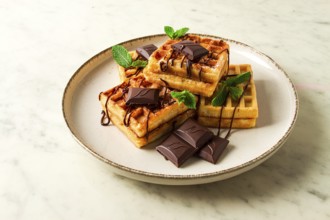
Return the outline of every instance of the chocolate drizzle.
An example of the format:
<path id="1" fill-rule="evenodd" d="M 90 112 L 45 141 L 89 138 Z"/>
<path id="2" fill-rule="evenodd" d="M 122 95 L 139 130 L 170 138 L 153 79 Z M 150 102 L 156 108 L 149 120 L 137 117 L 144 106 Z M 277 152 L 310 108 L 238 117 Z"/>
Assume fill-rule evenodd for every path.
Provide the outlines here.
<path id="1" fill-rule="evenodd" d="M 149 108 L 146 121 L 146 136 L 145 134 L 146 140 L 148 140 L 149 134 L 149 118 L 151 110 Z"/>
<path id="2" fill-rule="evenodd" d="M 225 139 L 228 139 L 230 135 L 231 132 L 234 119 L 235 113 L 240 102 L 249 85 L 249 83 L 251 79 L 251 76 L 248 81 L 244 87 L 243 91 L 238 100 L 234 108 L 233 113 L 231 117 L 230 124 L 229 128 L 225 137 Z M 225 102 L 221 107 L 220 112 L 220 116 L 218 126 L 217 136 L 221 135 L 220 134 L 220 130 L 222 117 L 222 113 L 225 105 L 227 104 Z M 227 93 L 226 100 L 228 96 L 228 94 Z"/>
<path id="3" fill-rule="evenodd" d="M 103 109 L 101 113 L 102 115 L 100 122 L 102 126 L 106 126 L 110 124 L 110 122 L 111 122 L 109 117 L 105 111 Z"/>
<path id="4" fill-rule="evenodd" d="M 108 113 L 108 102 L 110 98 L 110 96 L 108 96 L 105 104 L 105 110 L 102 110 L 101 114 L 102 114 L 101 120 L 100 122 L 102 126 L 106 126 L 110 124 L 111 122 L 111 120 Z M 99 95 L 99 100 L 101 99 L 102 91 Z"/>

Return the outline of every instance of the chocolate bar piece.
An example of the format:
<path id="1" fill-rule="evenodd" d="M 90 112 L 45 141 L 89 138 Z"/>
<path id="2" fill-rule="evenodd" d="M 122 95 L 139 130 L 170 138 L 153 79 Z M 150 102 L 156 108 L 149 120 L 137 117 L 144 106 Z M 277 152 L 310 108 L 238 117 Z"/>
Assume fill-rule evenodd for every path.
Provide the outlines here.
<path id="1" fill-rule="evenodd" d="M 206 144 L 198 153 L 199 157 L 200 157 L 205 160 L 214 164 L 217 162 L 220 156 L 223 152 L 227 146 L 229 142 L 229 140 L 216 136 L 214 136 L 211 141 Z"/>
<path id="2" fill-rule="evenodd" d="M 143 59 L 148 60 L 150 56 L 157 48 L 155 45 L 151 44 L 147 45 L 137 48 L 136 51 Z"/>
<path id="3" fill-rule="evenodd" d="M 199 148 L 203 146 L 209 141 L 213 138 L 213 133 L 207 128 L 198 124 L 197 122 L 191 119 L 188 119 L 185 123 L 180 126 L 174 133 L 179 137 L 191 145 L 196 148 Z"/>
<path id="4" fill-rule="evenodd" d="M 197 151 L 197 149 L 191 146 L 187 143 L 172 133 L 162 144 L 156 147 L 156 150 L 165 157 L 165 159 L 169 160 L 178 167 L 179 167 Z"/>
<path id="5" fill-rule="evenodd" d="M 190 61 L 196 62 L 202 57 L 208 54 L 209 52 L 209 51 L 199 44 L 189 40 L 185 40 L 183 41 L 182 41 L 172 45 L 172 47 L 175 51 L 180 52 L 186 56 Z"/>
<path id="6" fill-rule="evenodd" d="M 128 93 L 126 101 L 126 105 L 134 107 L 135 106 L 139 106 L 143 105 L 151 107 L 155 107 L 158 105 L 159 95 L 159 89 L 141 88 L 134 88 L 130 87 L 128 91 Z"/>

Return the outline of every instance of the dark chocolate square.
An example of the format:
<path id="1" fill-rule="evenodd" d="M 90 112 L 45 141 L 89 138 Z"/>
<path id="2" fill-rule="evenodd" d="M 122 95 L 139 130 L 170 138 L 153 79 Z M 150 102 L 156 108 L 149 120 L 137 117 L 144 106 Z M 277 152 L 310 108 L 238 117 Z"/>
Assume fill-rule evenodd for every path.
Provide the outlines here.
<path id="1" fill-rule="evenodd" d="M 203 146 L 209 141 L 213 138 L 213 133 L 207 128 L 198 124 L 195 120 L 191 119 L 188 119 L 185 123 L 180 126 L 174 133 L 179 137 L 191 145 L 196 148 L 199 148 Z"/>
<path id="2" fill-rule="evenodd" d="M 151 55 L 157 48 L 155 45 L 151 44 L 147 45 L 137 48 L 136 51 L 138 54 L 139 55 L 146 60 L 148 60 Z"/>
<path id="3" fill-rule="evenodd" d="M 221 155 L 227 146 L 229 142 L 229 140 L 216 136 L 214 136 L 211 141 L 206 144 L 198 153 L 199 157 L 214 164 L 217 163 L 218 160 Z"/>
<path id="4" fill-rule="evenodd" d="M 197 149 L 189 145 L 189 144 L 182 140 L 180 138 L 173 134 L 172 133 L 169 137 L 158 146 L 156 148 L 157 151 L 161 154 L 167 159 L 169 160 L 178 167 L 179 167 L 195 153 Z"/>
<path id="5" fill-rule="evenodd" d="M 158 105 L 159 95 L 159 89 L 141 88 L 134 88 L 130 87 L 128 91 L 128 93 L 126 101 L 126 105 L 129 106 L 147 106 L 154 107 Z"/>

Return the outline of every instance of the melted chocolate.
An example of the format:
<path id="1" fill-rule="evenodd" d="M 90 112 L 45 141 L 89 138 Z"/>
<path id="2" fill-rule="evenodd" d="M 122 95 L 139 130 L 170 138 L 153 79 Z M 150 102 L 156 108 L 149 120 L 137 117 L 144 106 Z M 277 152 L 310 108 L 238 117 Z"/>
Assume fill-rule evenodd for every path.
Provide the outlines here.
<path id="1" fill-rule="evenodd" d="M 107 98 L 105 105 L 105 112 L 103 109 L 101 113 L 102 115 L 100 122 L 102 126 L 106 126 L 110 124 L 111 122 L 111 120 L 108 113 L 108 102 L 110 99 L 111 95 L 110 94 Z M 99 100 L 100 100 L 102 92 L 99 95 Z"/>
<path id="2" fill-rule="evenodd" d="M 100 122 L 102 126 L 106 126 L 110 124 L 110 122 L 111 122 L 109 117 L 107 113 L 106 113 L 103 109 L 101 113 L 102 115 Z"/>
<path id="3" fill-rule="evenodd" d="M 225 137 L 225 139 L 229 139 L 227 138 L 231 135 L 230 134 L 232 127 L 233 122 L 235 113 L 238 106 L 244 94 L 248 87 L 250 79 L 252 78 L 250 77 L 249 81 L 247 83 L 244 87 L 243 91 L 236 104 L 234 108 L 233 113 L 231 119 L 231 121 L 229 129 Z"/>

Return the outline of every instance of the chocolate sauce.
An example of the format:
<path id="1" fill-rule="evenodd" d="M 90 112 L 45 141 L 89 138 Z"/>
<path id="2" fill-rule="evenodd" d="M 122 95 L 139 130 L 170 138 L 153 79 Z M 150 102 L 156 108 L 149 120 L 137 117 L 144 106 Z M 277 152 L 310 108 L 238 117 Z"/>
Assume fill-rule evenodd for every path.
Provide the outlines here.
<path id="1" fill-rule="evenodd" d="M 162 72 L 163 72 L 167 71 L 168 67 L 168 66 L 167 62 L 161 61 L 160 64 L 160 68 Z"/>
<path id="2" fill-rule="evenodd" d="M 199 82 L 200 81 L 202 81 L 202 65 L 198 73 Z"/>
<path id="3" fill-rule="evenodd" d="M 129 78 L 133 76 L 135 76 L 139 74 L 143 68 L 137 68 L 135 72 L 132 74 L 125 77 Z"/>
<path id="4" fill-rule="evenodd" d="M 251 79 L 251 76 L 249 80 L 247 83 L 244 87 L 243 91 L 236 104 L 234 108 L 233 113 L 231 119 L 231 121 L 229 129 L 225 137 L 225 139 L 229 139 L 227 138 L 231 135 L 230 134 L 232 127 L 233 122 L 235 113 L 238 106 L 244 94 L 248 87 L 249 83 Z"/>
<path id="5" fill-rule="evenodd" d="M 104 109 L 101 113 L 102 115 L 101 120 L 101 124 L 102 126 L 106 126 L 110 124 L 111 122 L 111 120 L 108 113 L 108 101 L 109 101 L 111 96 L 108 96 L 106 101 L 105 104 L 105 112 Z M 102 93 L 99 94 L 99 98 L 100 100 L 100 96 Z"/>
<path id="6" fill-rule="evenodd" d="M 127 128 L 129 126 L 131 115 L 132 107 L 128 107 L 126 110 L 123 121 L 123 123 Z"/>
<path id="7" fill-rule="evenodd" d="M 217 137 L 218 135 L 219 137 L 220 133 L 221 126 L 222 114 L 223 110 L 226 103 L 226 101 L 221 107 L 219 120 L 218 125 Z M 228 94 L 227 95 L 225 99 L 226 100 L 227 100 Z"/>
<path id="8" fill-rule="evenodd" d="M 168 88 L 168 82 L 164 80 L 161 78 L 160 79 L 165 85 L 165 89 L 163 99 L 161 101 L 161 106 L 163 109 L 166 100 Z"/>
<path id="9" fill-rule="evenodd" d="M 151 110 L 149 108 L 146 121 L 146 136 L 145 134 L 146 140 L 148 140 L 149 134 L 149 118 Z"/>
<path id="10" fill-rule="evenodd" d="M 192 74 L 191 68 L 192 66 L 192 60 L 191 62 L 188 58 L 186 65 L 187 70 L 187 74 L 188 78 L 191 78 Z"/>
<path id="11" fill-rule="evenodd" d="M 110 122 L 110 119 L 107 114 L 103 109 L 101 113 L 102 115 L 100 122 L 102 126 L 106 126 L 110 124 L 111 120 Z M 106 121 L 106 122 L 103 121 L 107 120 Z"/>
<path id="12" fill-rule="evenodd" d="M 182 68 L 184 60 L 186 59 L 186 56 L 184 56 L 181 61 L 180 66 Z"/>

